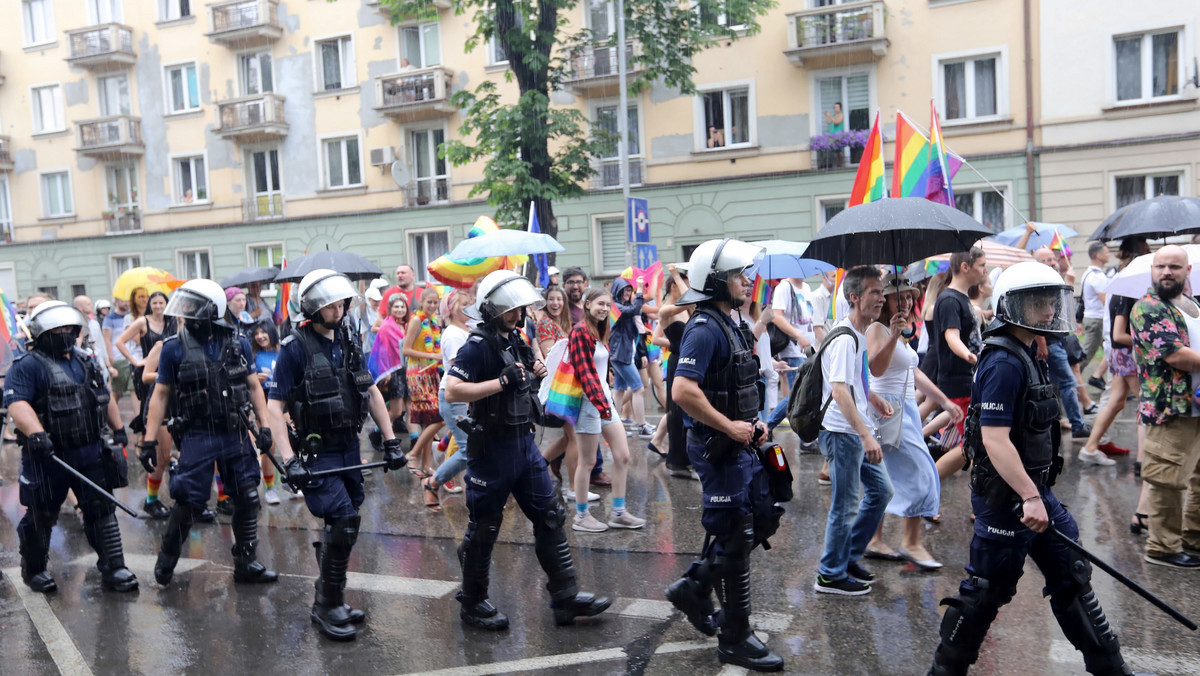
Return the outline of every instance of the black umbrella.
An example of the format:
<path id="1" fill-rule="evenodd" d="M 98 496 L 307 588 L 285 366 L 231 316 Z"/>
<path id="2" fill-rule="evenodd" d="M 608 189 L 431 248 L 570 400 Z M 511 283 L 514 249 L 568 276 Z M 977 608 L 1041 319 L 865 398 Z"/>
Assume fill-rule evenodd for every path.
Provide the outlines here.
<path id="1" fill-rule="evenodd" d="M 954 208 L 921 198 L 907 197 L 884 199 L 851 207 L 834 216 L 816 235 L 803 255 L 846 268 L 868 264 L 906 265 L 917 260 L 944 253 L 967 250 L 980 239 L 992 235 L 991 231 L 968 215 Z"/>
<path id="2" fill-rule="evenodd" d="M 275 278 L 281 269 L 273 267 L 253 267 L 244 269 L 220 280 L 220 285 L 225 288 L 234 287 L 241 287 L 250 283 L 259 282 L 272 282 Z"/>
<path id="3" fill-rule="evenodd" d="M 292 261 L 273 278 L 277 282 L 298 282 L 309 272 L 319 269 L 330 269 L 344 274 L 352 280 L 364 280 L 377 278 L 383 275 L 382 271 L 374 264 L 360 255 L 348 252 L 324 250 L 304 255 Z"/>
<path id="4" fill-rule="evenodd" d="M 1088 240 L 1109 241 L 1134 236 L 1140 236 L 1148 239 L 1200 232 L 1200 199 L 1195 198 L 1163 195 L 1131 204 L 1119 209 L 1102 222 Z"/>

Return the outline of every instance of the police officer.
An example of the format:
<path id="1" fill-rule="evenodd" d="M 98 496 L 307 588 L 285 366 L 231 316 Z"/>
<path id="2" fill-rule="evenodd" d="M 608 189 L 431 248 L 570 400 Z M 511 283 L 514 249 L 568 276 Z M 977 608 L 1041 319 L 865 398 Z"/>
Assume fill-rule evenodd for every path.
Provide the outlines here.
<path id="1" fill-rule="evenodd" d="M 37 592 L 52 592 L 58 587 L 46 568 L 52 528 L 69 488 L 77 496 L 83 515 L 85 536 L 97 553 L 102 588 L 118 591 L 132 591 L 138 588 L 137 578 L 126 568 L 114 505 L 78 480 L 52 459 L 55 455 L 99 485 L 111 489 L 118 487 L 116 465 L 125 461 L 102 443 L 102 432 L 107 420 L 117 444 L 129 443 L 115 403 L 111 397 L 97 361 L 75 345 L 86 320 L 78 310 L 60 301 L 47 301 L 38 305 L 26 319 L 32 338 L 31 350 L 16 358 L 5 379 L 4 403 L 14 422 L 23 449 L 19 491 L 20 503 L 28 509 L 17 526 L 23 582 Z"/>
<path id="2" fill-rule="evenodd" d="M 292 487 L 302 491 L 311 513 L 325 522 L 322 542 L 315 544 L 319 570 L 311 618 L 323 634 L 334 640 L 353 640 L 356 636 L 355 624 L 365 621 L 364 613 L 344 604 L 343 595 L 351 550 L 358 535 L 360 523 L 359 508 L 364 499 L 362 471 L 358 470 L 309 479 L 308 472 L 361 465 L 359 433 L 369 411 L 384 434 L 382 445 L 386 471 L 403 468 L 407 462 L 400 442 L 387 424 L 389 418 L 384 400 L 367 369 L 357 336 L 345 320 L 359 298 L 349 278 L 332 270 L 321 269 L 308 273 L 299 284 L 300 308 L 307 321 L 282 342 L 267 406 L 272 429 Z M 300 447 L 293 448 L 284 415 L 290 415 Z"/>
<path id="3" fill-rule="evenodd" d="M 492 552 L 500 530 L 504 508 L 510 493 L 534 527 L 536 557 L 549 578 L 547 585 L 556 625 L 571 625 L 577 617 L 595 616 L 610 607 L 610 599 L 579 592 L 564 529 L 565 513 L 554 493 L 546 464 L 535 443 L 533 430 L 538 411 L 532 380 L 545 376 L 546 368 L 516 329 L 525 320 L 525 308 L 543 301 L 530 281 L 510 271 L 496 271 L 486 276 L 479 285 L 476 305 L 467 311 L 482 322 L 460 350 L 447 376 L 446 401 L 470 403 L 469 418 L 461 421 L 468 432 L 467 504 L 470 518 L 458 552 L 463 571 L 462 590 L 455 596 L 462 605 L 459 615 L 466 624 L 492 631 L 507 629 L 509 620 L 488 601 L 489 570 Z"/>
<path id="4" fill-rule="evenodd" d="M 175 335 L 163 341 L 156 381 L 146 419 L 145 441 L 140 446 L 139 458 L 149 472 L 157 462 L 157 432 L 169 407 L 172 418 L 168 426 L 179 450 L 179 459 L 170 476 L 170 493 L 175 502 L 168 519 L 154 571 L 158 584 L 168 585 L 193 522 L 201 514 L 210 495 L 215 461 L 233 505 L 232 526 L 235 583 L 273 583 L 278 575 L 256 561 L 259 465 L 247 431 L 248 409 L 252 407 L 260 425 L 255 441 L 261 451 L 272 447 L 271 431 L 266 426 L 266 406 L 261 387 L 248 366 L 254 361 L 248 340 L 237 335 L 226 317 L 226 297 L 223 289 L 213 280 L 193 279 L 173 293 L 164 313 L 183 322 Z"/>
<path id="5" fill-rule="evenodd" d="M 685 575 L 667 588 L 666 596 L 698 630 L 710 636 L 719 632 L 718 655 L 719 661 L 759 671 L 782 671 L 784 661 L 755 636 L 750 626 L 750 552 L 776 531 L 783 509 L 775 504 L 761 462 L 752 444 L 765 436 L 765 426 L 756 419 L 762 396 L 758 383 L 758 361 L 754 354 L 754 339 L 745 323 L 735 324 L 730 313 L 746 302 L 751 287 L 746 270 L 761 260 L 763 249 L 734 239 L 706 241 L 693 252 L 688 269 L 693 286 L 677 303 L 698 305 L 684 330 L 672 396 L 684 414 L 688 455 L 701 480 L 703 501 L 702 522 L 707 536 L 701 559 L 692 563 Z M 711 595 L 715 586 L 722 610 L 715 614 Z"/>
<path id="6" fill-rule="evenodd" d="M 1090 562 L 1046 531 L 1051 526 L 1072 539 L 1079 539 L 1076 522 L 1050 489 L 1062 466 L 1060 448 L 1059 403 L 1044 362 L 1035 360 L 1034 337 L 1068 335 L 1073 329 L 1071 289 L 1054 270 L 1035 262 L 1013 264 L 998 277 L 994 291 L 996 313 L 978 363 L 966 425 L 966 451 L 973 462 L 971 484 L 973 510 L 976 516 L 966 579 L 960 584 L 959 595 L 942 601 L 948 607 L 941 622 L 941 638 L 930 673 L 934 676 L 962 675 L 976 661 L 981 644 L 1000 607 L 1012 600 L 1028 554 L 1047 580 L 1044 592 L 1066 637 L 1083 654 L 1086 669 L 1093 674 L 1114 675 L 1131 673 L 1123 661 L 1118 640 L 1109 625 L 1090 584 Z"/>

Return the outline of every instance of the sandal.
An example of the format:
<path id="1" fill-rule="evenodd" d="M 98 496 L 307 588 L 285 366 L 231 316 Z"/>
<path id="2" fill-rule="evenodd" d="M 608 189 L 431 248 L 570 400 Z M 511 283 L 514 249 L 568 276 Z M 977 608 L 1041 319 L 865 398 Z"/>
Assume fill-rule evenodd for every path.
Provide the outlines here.
<path id="1" fill-rule="evenodd" d="M 1148 526 L 1145 520 L 1148 519 L 1148 514 L 1136 513 L 1133 514 L 1135 520 L 1130 523 L 1130 532 L 1135 535 L 1139 535 L 1143 532 L 1148 532 Z"/>
<path id="2" fill-rule="evenodd" d="M 419 479 L 422 480 L 429 478 L 432 474 L 425 472 L 427 471 L 414 467 L 413 467 L 408 470 L 410 474 Z"/>
<path id="3" fill-rule="evenodd" d="M 924 520 L 930 523 L 935 525 L 940 524 L 942 520 L 940 514 L 937 514 L 933 516 L 927 516 L 923 517 Z"/>
<path id="4" fill-rule="evenodd" d="M 432 477 L 422 480 L 421 484 L 424 489 L 424 506 L 428 511 L 436 513 L 441 512 L 442 509 L 440 501 L 439 488 L 435 485 L 430 484 Z"/>

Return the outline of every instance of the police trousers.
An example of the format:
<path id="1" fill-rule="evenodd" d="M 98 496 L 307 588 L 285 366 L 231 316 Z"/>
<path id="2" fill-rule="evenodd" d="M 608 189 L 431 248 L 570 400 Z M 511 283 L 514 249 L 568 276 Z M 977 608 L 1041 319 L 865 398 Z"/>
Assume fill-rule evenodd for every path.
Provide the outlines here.
<path id="1" fill-rule="evenodd" d="M 466 475 L 466 500 L 471 521 L 478 523 L 481 518 L 502 512 L 509 496 L 513 496 L 524 514 L 531 520 L 555 506 L 556 498 L 546 463 L 538 449 L 533 433 L 519 436 L 489 439 L 486 450 L 482 457 L 469 457 Z"/>
<path id="2" fill-rule="evenodd" d="M 689 458 L 701 481 L 703 503 L 701 521 L 707 534 L 717 538 L 719 547 L 721 538 L 732 533 L 746 514 L 753 514 L 756 545 L 760 544 L 776 532 L 784 509 L 775 504 L 770 492 L 768 480 L 757 454 L 746 449 L 714 465 L 705 458 L 705 447 L 699 436 L 690 431 L 687 435 L 687 449 Z"/>
<path id="3" fill-rule="evenodd" d="M 361 470 L 353 470 L 337 474 L 316 478 L 303 491 L 305 503 L 314 516 L 328 521 L 335 519 L 356 516 L 364 500 L 363 477 Z M 304 466 L 311 471 L 315 471 L 360 465 L 361 461 L 359 440 L 356 436 L 351 439 L 323 448 L 322 452 L 311 458 Z"/>
<path id="4" fill-rule="evenodd" d="M 31 511 L 53 514 L 57 514 L 66 497 L 69 488 L 76 495 L 86 524 L 115 511 L 113 505 L 52 460 L 43 461 L 34 459 L 28 452 L 22 452 L 21 472 L 19 478 L 19 502 Z M 97 442 L 79 448 L 62 451 L 56 451 L 56 455 L 100 486 L 108 488 L 101 456 L 101 442 Z M 27 514 L 20 522 L 24 525 L 29 518 Z"/>
<path id="5" fill-rule="evenodd" d="M 171 474 L 169 486 L 172 499 L 197 510 L 203 509 L 211 494 L 215 463 L 219 469 L 227 495 L 237 501 L 245 494 L 255 489 L 259 481 L 260 469 L 257 456 L 247 433 L 243 431 L 219 433 L 197 430 L 189 430 L 181 437 L 178 463 Z"/>

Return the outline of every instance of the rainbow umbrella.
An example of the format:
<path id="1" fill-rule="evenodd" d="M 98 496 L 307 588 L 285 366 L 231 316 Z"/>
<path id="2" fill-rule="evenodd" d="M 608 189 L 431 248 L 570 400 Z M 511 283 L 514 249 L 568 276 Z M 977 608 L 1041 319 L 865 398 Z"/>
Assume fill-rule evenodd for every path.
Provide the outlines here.
<path id="1" fill-rule="evenodd" d="M 143 266 L 130 269 L 120 275 L 117 279 L 112 291 L 112 296 L 117 299 L 128 300 L 133 290 L 140 287 L 152 294 L 158 290 L 167 295 L 183 284 L 184 280 L 180 280 L 164 270 L 156 268 Z"/>
<path id="2" fill-rule="evenodd" d="M 440 257 L 428 265 L 427 269 L 433 277 L 444 284 L 458 288 L 468 288 L 477 280 L 497 270 L 518 268 L 528 260 L 528 255 L 484 257 L 458 260 L 450 258 L 448 254 Z M 469 239 L 500 230 L 494 220 L 484 214 L 478 218 L 467 234 Z"/>

